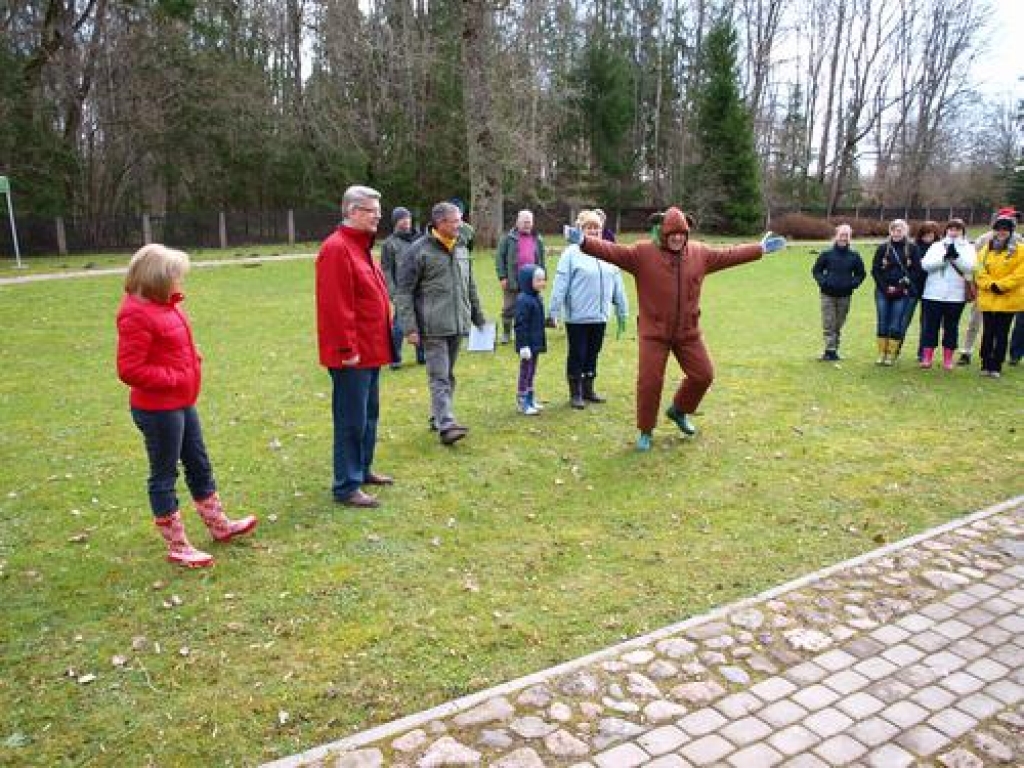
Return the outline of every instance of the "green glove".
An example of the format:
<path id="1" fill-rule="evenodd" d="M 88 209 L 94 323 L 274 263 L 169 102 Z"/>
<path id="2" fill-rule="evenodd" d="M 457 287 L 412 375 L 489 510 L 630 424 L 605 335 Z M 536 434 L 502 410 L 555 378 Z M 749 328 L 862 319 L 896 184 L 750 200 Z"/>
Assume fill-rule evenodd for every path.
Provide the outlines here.
<path id="1" fill-rule="evenodd" d="M 623 316 L 618 316 L 617 321 L 616 340 L 620 340 L 626 329 L 626 320 Z"/>

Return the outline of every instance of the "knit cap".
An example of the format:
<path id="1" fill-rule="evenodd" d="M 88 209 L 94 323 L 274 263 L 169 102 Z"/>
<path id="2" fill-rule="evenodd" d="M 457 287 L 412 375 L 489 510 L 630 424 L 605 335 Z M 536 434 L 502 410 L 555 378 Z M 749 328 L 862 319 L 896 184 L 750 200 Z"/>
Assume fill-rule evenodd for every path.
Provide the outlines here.
<path id="1" fill-rule="evenodd" d="M 411 212 L 406 207 L 397 207 L 392 210 L 391 219 L 393 226 L 403 219 L 407 218 L 411 218 Z"/>
<path id="2" fill-rule="evenodd" d="M 1003 228 L 1008 229 L 1012 234 L 1016 225 L 1016 211 L 1012 208 L 1002 208 L 996 214 L 993 219 L 992 228 L 997 229 Z"/>

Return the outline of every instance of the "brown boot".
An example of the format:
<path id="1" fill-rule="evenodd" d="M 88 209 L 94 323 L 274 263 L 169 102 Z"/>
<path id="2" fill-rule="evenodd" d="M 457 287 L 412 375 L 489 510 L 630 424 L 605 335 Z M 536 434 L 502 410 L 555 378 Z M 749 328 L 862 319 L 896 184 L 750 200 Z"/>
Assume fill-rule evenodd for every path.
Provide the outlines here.
<path id="1" fill-rule="evenodd" d="M 206 553 L 194 548 L 187 539 L 179 511 L 175 510 L 171 515 L 154 517 L 154 521 L 158 529 L 168 545 L 168 551 L 167 560 L 185 567 L 194 568 L 211 566 L 214 562 L 213 557 Z"/>
<path id="2" fill-rule="evenodd" d="M 218 494 L 216 492 L 203 500 L 195 500 L 196 509 L 215 540 L 225 542 L 236 536 L 246 534 L 254 529 L 258 521 L 254 515 L 250 515 L 235 521 L 228 519 L 225 514 Z"/>

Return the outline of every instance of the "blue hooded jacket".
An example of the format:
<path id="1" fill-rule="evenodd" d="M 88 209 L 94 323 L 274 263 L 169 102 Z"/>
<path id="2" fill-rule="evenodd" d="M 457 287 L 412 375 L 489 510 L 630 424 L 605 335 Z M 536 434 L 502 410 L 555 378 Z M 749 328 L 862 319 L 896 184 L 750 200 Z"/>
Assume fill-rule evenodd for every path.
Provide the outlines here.
<path id="1" fill-rule="evenodd" d="M 545 318 L 543 299 L 533 287 L 534 272 L 539 268 L 535 265 L 527 265 L 519 270 L 518 277 L 519 292 L 516 299 L 514 328 L 516 351 L 528 346 L 534 355 L 546 351 Z"/>

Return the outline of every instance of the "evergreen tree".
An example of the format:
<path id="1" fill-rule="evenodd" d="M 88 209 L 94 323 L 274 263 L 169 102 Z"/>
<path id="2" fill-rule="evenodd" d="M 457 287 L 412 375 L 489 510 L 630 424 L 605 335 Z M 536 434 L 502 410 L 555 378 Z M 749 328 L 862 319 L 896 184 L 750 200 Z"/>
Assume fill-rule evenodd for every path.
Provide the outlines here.
<path id="1" fill-rule="evenodd" d="M 758 166 L 751 115 L 741 99 L 737 58 L 737 36 L 730 20 L 724 18 L 715 24 L 706 38 L 701 69 L 704 75 L 696 94 L 696 157 L 690 172 L 690 203 L 702 227 L 729 233 L 751 233 L 762 228 L 763 218 Z"/>

